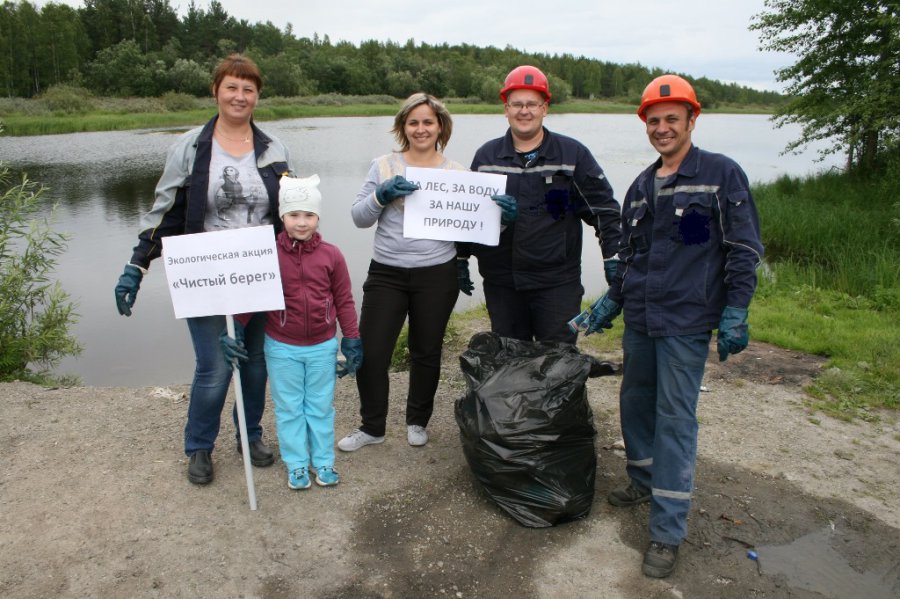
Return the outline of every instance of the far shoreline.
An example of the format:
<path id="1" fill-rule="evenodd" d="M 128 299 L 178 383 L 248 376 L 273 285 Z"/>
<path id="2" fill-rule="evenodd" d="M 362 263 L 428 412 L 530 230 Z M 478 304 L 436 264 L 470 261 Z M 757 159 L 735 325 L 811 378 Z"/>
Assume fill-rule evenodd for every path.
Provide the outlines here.
<path id="1" fill-rule="evenodd" d="M 208 107 L 204 106 L 206 99 L 196 99 L 196 104 L 202 106 L 184 110 L 167 111 L 163 106 L 148 110 L 147 99 L 137 98 L 124 99 L 106 98 L 93 100 L 99 108 L 76 112 L 51 112 L 40 107 L 39 100 L 24 100 L 14 101 L 15 106 L 8 106 L 0 123 L 0 135 L 13 137 L 76 133 L 117 131 L 171 127 L 191 127 L 203 124 L 216 113 L 210 100 Z M 393 103 L 381 102 L 373 103 L 353 101 L 355 99 L 309 97 L 287 98 L 262 98 L 253 118 L 260 122 L 300 118 L 343 117 L 382 117 L 395 115 L 400 101 Z M 572 99 L 551 106 L 551 114 L 634 114 L 636 105 L 626 101 Z M 454 115 L 502 115 L 502 104 L 477 102 L 451 98 L 446 100 L 447 109 Z M 757 105 L 723 105 L 712 108 L 704 108 L 704 112 L 710 114 L 772 114 L 772 107 Z"/>

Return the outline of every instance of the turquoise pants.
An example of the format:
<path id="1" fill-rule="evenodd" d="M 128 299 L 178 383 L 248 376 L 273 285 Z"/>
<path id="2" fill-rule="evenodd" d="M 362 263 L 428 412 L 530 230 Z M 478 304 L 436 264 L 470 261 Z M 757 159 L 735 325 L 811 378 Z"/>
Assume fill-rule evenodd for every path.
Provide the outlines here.
<path id="1" fill-rule="evenodd" d="M 311 346 L 286 345 L 266 335 L 264 349 L 272 396 L 275 406 L 276 429 L 281 457 L 289 472 L 301 467 L 334 467 L 334 421 L 335 413 L 333 402 L 336 377 L 335 371 L 338 342 L 336 338 Z"/>

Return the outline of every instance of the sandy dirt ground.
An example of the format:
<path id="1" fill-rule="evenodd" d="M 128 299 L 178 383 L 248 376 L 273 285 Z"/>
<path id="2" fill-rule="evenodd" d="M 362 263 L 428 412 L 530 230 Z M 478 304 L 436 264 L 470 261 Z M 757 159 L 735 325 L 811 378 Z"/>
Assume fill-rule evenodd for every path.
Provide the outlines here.
<path id="1" fill-rule="evenodd" d="M 619 510 L 606 503 L 606 492 L 625 481 L 617 411 L 618 375 L 588 380 L 588 392 L 597 431 L 598 472 L 592 512 L 584 519 L 545 529 L 524 528 L 503 512 L 479 489 L 463 456 L 452 406 L 465 392 L 457 355 L 447 354 L 427 447 L 413 448 L 406 443 L 404 422 L 405 372 L 392 375 L 391 411 L 386 443 L 350 454 L 338 453 L 336 465 L 344 480 L 337 488 L 290 491 L 282 464 L 253 471 L 259 509 L 250 511 L 242 461 L 234 446 L 234 426 L 226 419 L 214 456 L 216 479 L 202 488 L 188 483 L 182 437 L 188 387 L 47 389 L 23 383 L 0 384 L 0 597 L 243 597 L 247 598 L 564 597 L 642 598 L 653 597 L 896 597 L 900 595 L 900 429 L 896 414 L 883 413 L 879 421 L 846 423 L 808 412 L 801 387 L 821 369 L 822 360 L 755 343 L 722 366 L 711 356 L 700 402 L 699 456 L 689 531 L 675 573 L 666 580 L 647 579 L 639 570 L 647 542 L 648 505 Z M 342 379 L 336 393 L 337 438 L 358 425 L 355 382 Z M 268 442 L 277 446 L 270 408 L 264 422 Z M 621 355 L 598 356 L 616 362 Z"/>

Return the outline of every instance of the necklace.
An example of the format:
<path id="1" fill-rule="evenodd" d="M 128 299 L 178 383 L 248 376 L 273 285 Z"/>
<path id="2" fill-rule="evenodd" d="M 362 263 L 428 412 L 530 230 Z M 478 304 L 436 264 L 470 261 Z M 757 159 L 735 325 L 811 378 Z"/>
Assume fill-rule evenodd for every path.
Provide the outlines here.
<path id="1" fill-rule="evenodd" d="M 225 139 L 233 142 L 244 143 L 248 143 L 252 140 L 249 135 L 246 136 L 242 139 L 237 139 L 226 136 L 220 128 L 216 128 L 215 131 L 219 135 Z"/>

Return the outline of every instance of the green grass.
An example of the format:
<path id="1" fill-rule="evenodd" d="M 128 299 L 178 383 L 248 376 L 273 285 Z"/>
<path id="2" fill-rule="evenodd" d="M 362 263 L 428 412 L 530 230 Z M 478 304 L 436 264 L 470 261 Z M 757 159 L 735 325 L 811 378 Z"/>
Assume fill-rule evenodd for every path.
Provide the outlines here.
<path id="1" fill-rule="evenodd" d="M 811 406 L 836 417 L 848 419 L 857 417 L 867 420 L 877 419 L 877 410 L 884 408 L 895 410 L 900 407 L 900 315 L 896 309 L 880 309 L 868 298 L 810 286 L 790 287 L 769 281 L 762 281 L 750 311 L 751 338 L 791 349 L 829 358 L 826 368 L 807 389 L 811 399 Z"/>
<path id="2" fill-rule="evenodd" d="M 878 305 L 900 306 L 900 291 L 897 286 L 900 275 L 900 205 L 896 199 L 896 191 L 900 186 L 900 165 L 882 176 L 865 179 L 832 173 L 809 179 L 784 177 L 771 184 L 754 189 L 768 261 L 780 264 L 781 284 L 792 286 L 808 285 L 869 297 Z"/>
<path id="3" fill-rule="evenodd" d="M 895 197 L 900 186 L 900 165 L 896 160 L 882 173 L 868 178 L 832 173 L 806 179 L 786 178 L 754 189 L 767 256 L 767 267 L 750 310 L 751 337 L 790 349 L 828 357 L 827 369 L 808 387 L 812 406 L 838 418 L 876 419 L 878 409 L 900 409 L 900 224 L 900 206 Z"/>
<path id="4" fill-rule="evenodd" d="M 95 98 L 85 94 L 78 96 L 75 90 L 76 98 L 65 109 L 41 99 L 0 98 L 0 110 L 3 135 L 16 136 L 158 128 L 162 127 L 195 126 L 205 122 L 215 113 L 215 107 L 210 98 L 194 99 L 180 95 L 176 98 Z M 334 93 L 318 96 L 289 98 L 277 97 L 262 99 L 254 114 L 257 121 L 318 117 L 375 116 L 394 116 L 402 100 L 381 95 L 371 96 L 341 96 Z M 615 101 L 574 99 L 567 102 L 550 106 L 553 113 L 634 114 L 634 104 L 621 100 Z M 501 103 L 484 103 L 473 99 L 449 98 L 445 102 L 451 114 L 502 114 Z M 725 106 L 709 112 L 750 113 L 767 113 L 765 107 L 749 106 Z"/>

